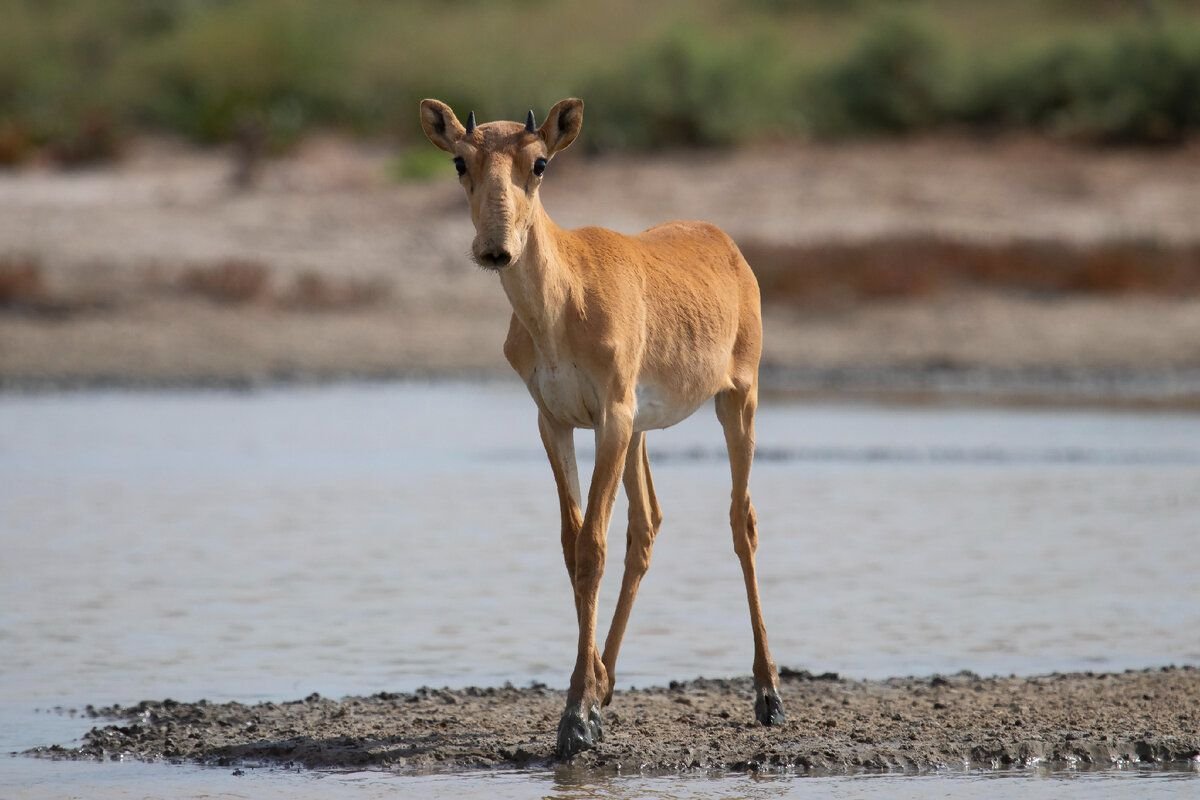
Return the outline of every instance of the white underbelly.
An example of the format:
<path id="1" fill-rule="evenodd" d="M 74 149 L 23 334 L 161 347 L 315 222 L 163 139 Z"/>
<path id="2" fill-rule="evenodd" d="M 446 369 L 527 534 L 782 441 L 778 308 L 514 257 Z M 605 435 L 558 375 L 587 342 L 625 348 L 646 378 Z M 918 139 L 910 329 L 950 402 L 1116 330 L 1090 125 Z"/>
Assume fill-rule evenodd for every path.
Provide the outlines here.
<path id="1" fill-rule="evenodd" d="M 599 399 L 589 379 L 573 367 L 548 366 L 540 363 L 535 370 L 529 385 L 530 390 L 553 417 L 562 423 L 581 428 L 594 428 Z"/>
<path id="2" fill-rule="evenodd" d="M 553 366 L 538 364 L 529 382 L 530 391 L 556 420 L 574 427 L 592 429 L 600 415 L 601 398 L 588 377 L 573 367 Z M 690 416 L 708 398 L 683 399 L 663 391 L 653 383 L 643 382 L 636 386 L 634 428 L 637 432 L 673 426 Z"/>
<path id="3" fill-rule="evenodd" d="M 653 384 L 647 383 L 639 383 L 636 388 L 636 398 L 637 406 L 634 423 L 635 432 L 671 427 L 689 417 L 703 402 L 705 398 L 697 400 L 682 400 L 672 397 Z"/>

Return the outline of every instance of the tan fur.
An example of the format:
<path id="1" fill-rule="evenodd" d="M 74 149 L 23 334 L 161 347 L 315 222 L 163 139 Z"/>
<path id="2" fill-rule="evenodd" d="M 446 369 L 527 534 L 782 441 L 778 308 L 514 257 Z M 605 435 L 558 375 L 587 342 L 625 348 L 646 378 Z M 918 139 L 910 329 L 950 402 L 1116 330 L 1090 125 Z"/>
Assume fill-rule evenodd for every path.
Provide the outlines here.
<path id="1" fill-rule="evenodd" d="M 503 353 L 526 384 L 539 410 L 539 428 L 554 475 L 562 512 L 562 543 L 579 621 L 578 657 L 559 734 L 559 753 L 565 755 L 592 744 L 586 724 L 593 714 L 598 735 L 598 704 L 611 701 L 618 650 L 640 580 L 646 571 L 662 517 L 653 489 L 643 431 L 675 424 L 715 395 L 729 450 L 733 484 L 731 519 L 735 550 L 743 566 L 755 643 L 754 673 L 760 696 L 773 695 L 778 704 L 776 669 L 769 655 L 755 575 L 756 525 L 748 490 L 762 333 L 759 292 L 755 277 L 733 241 L 716 226 L 698 222 L 671 222 L 631 237 L 597 227 L 563 230 L 542 209 L 533 165 L 538 157 L 550 159 L 574 140 L 582 122 L 583 102 L 572 98 L 556 104 L 544 124 L 533 134 L 517 123 L 497 122 L 477 126 L 469 136 L 447 105 L 431 99 L 422 102 L 422 125 L 433 143 L 462 159 L 467 171 L 462 178 L 477 233 L 471 252 L 486 267 L 496 253 L 511 256 L 511 263 L 499 268 L 500 282 L 514 309 Z M 608 523 L 618 483 L 623 481 L 630 502 L 624 581 L 602 657 L 596 648 L 597 594 L 605 560 Z M 583 514 L 571 432 L 578 427 L 596 431 L 596 465 Z M 583 731 L 575 742 L 570 733 L 571 724 Z"/>

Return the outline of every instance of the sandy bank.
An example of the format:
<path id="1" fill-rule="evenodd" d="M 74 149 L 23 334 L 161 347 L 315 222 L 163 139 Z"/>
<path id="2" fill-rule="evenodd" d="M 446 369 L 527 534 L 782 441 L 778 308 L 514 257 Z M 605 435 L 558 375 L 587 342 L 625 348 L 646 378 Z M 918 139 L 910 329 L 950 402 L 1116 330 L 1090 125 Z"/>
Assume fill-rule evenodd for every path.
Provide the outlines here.
<path id="1" fill-rule="evenodd" d="M 791 146 L 725 154 L 692 152 L 593 159 L 572 152 L 556 163 L 543 191 L 546 208 L 565 227 L 596 223 L 631 233 L 671 217 L 714 220 L 756 253 L 808 253 L 819 289 L 775 275 L 763 277 L 778 293 L 766 306 L 765 387 L 796 391 L 1190 405 L 1200 404 L 1200 296 L 1179 290 L 1054 292 L 960 286 L 942 273 L 979 247 L 986 267 L 1014 241 L 1037 241 L 1064 248 L 1098 248 L 1083 277 L 1119 288 L 1128 278 L 1161 270 L 1136 263 L 1140 247 L 1169 261 L 1197 248 L 1195 208 L 1200 207 L 1200 147 L 1169 151 L 1089 150 L 1033 141 L 920 140 L 831 146 Z M 228 157 L 147 142 L 120 164 L 94 171 L 0 173 L 0 388 L 96 386 L 199 386 L 437 375 L 510 375 L 500 351 L 511 310 L 494 276 L 482 274 L 465 257 L 473 233 L 461 190 L 452 178 L 399 186 L 386 178 L 389 153 L 329 139 L 269 165 L 259 186 L 244 192 L 230 188 Z M 1111 241 L 1138 244 L 1116 262 L 1102 249 Z M 948 260 L 940 266 L 907 264 L 932 255 Z M 838 299 L 848 286 L 863 297 Z"/>

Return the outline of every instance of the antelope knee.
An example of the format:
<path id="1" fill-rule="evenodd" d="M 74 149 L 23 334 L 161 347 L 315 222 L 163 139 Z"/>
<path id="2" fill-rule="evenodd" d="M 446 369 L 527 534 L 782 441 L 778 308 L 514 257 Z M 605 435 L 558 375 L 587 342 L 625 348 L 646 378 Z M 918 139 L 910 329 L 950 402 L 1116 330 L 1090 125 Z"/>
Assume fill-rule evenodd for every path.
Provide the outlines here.
<path id="1" fill-rule="evenodd" d="M 640 535 L 634 535 L 629 542 L 625 558 L 625 568 L 627 573 L 640 577 L 646 573 L 651 562 L 653 542 L 653 537 L 648 531 Z"/>
<path id="2" fill-rule="evenodd" d="M 584 586 L 593 583 L 598 584 L 603 572 L 605 557 L 605 547 L 602 539 L 584 534 L 580 536 L 575 542 L 575 565 L 577 580 Z"/>

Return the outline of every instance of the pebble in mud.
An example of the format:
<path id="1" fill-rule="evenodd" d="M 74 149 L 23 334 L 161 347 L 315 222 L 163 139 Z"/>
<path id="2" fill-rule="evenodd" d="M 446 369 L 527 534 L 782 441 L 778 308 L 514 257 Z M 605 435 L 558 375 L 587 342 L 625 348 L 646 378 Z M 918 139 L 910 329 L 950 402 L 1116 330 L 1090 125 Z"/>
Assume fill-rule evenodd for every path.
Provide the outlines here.
<path id="1" fill-rule="evenodd" d="M 1059 674 L 1029 678 L 983 678 L 966 672 L 951 676 L 858 681 L 781 669 L 783 698 L 792 712 L 782 726 L 766 729 L 752 721 L 753 684 L 749 678 L 672 682 L 670 687 L 618 691 L 606 713 L 606 738 L 597 748 L 575 757 L 574 766 L 610 772 L 711 770 L 852 772 L 861 770 L 1085 764 L 1110 765 L 1125 762 L 1180 763 L 1200 760 L 1200 669 L 1172 667 L 1115 674 Z M 317 768 L 371 767 L 404 770 L 547 766 L 553 760 L 554 722 L 563 703 L 563 693 L 539 687 L 432 689 L 333 700 L 314 694 L 300 701 L 256 704 L 158 701 L 90 709 L 87 715 L 116 721 L 86 733 L 79 748 L 41 747 L 28 754 L 54 758 L 174 760 L 229 766 L 266 763 Z"/>

